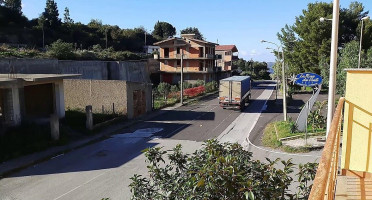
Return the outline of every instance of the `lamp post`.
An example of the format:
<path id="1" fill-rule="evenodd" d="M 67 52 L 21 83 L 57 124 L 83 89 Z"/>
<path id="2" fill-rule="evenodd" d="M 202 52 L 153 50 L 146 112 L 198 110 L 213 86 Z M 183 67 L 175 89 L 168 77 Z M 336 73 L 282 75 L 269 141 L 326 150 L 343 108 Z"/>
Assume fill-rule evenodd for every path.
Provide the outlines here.
<path id="1" fill-rule="evenodd" d="M 369 16 L 365 16 L 367 17 L 363 17 L 361 20 L 362 24 L 361 25 L 361 30 L 360 41 L 359 52 L 358 67 L 359 68 L 360 68 L 361 62 L 361 56 L 362 44 L 363 32 L 364 20 L 368 20 L 369 18 Z"/>
<path id="2" fill-rule="evenodd" d="M 333 9 L 332 28 L 332 32 L 331 51 L 330 68 L 329 87 L 328 100 L 327 121 L 327 128 L 326 137 L 328 137 L 329 131 L 330 129 L 335 107 L 334 105 L 335 99 L 336 77 L 337 60 L 338 42 L 339 18 L 339 0 L 334 0 L 333 3 Z"/>
<path id="3" fill-rule="evenodd" d="M 286 92 L 286 86 L 285 69 L 285 64 L 284 51 L 282 45 L 280 45 L 280 46 L 275 43 L 263 40 L 260 41 L 263 43 L 269 43 L 275 45 L 278 49 L 278 54 L 281 47 L 282 51 L 281 50 L 282 55 L 282 76 L 283 84 L 282 82 L 283 88 L 283 115 L 284 121 L 287 121 L 287 109 Z"/>
<path id="4" fill-rule="evenodd" d="M 276 93 L 276 97 L 275 101 L 277 101 L 277 95 L 278 83 L 279 77 L 277 73 L 276 82 L 276 91 L 275 89 Z M 267 47 L 266 49 L 271 50 L 272 50 L 272 53 L 276 54 L 276 55 L 279 61 L 279 52 L 275 53 L 275 49 Z"/>

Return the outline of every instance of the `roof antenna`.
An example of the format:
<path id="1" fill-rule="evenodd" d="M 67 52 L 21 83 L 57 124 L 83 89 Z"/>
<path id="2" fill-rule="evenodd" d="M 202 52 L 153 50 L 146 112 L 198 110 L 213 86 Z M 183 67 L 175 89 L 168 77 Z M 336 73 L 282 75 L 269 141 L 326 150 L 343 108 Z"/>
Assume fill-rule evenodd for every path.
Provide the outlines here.
<path id="1" fill-rule="evenodd" d="M 217 45 L 218 43 L 218 37 L 217 39 Z"/>

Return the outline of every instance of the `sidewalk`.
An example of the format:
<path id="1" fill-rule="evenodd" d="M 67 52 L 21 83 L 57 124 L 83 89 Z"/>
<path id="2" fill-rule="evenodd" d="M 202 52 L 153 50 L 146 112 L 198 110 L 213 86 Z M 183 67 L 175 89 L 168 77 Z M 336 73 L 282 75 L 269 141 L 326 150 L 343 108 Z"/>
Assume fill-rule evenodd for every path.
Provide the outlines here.
<path id="1" fill-rule="evenodd" d="M 181 107 L 180 103 L 173 106 L 154 111 L 136 119 L 117 123 L 109 126 L 100 132 L 92 136 L 79 140 L 70 142 L 69 144 L 62 146 L 58 146 L 52 147 L 44 151 L 38 152 L 28 155 L 27 155 L 7 161 L 0 164 L 0 179 L 10 174 L 28 167 L 44 161 L 83 147 L 92 143 L 102 140 L 111 135 L 122 129 L 129 127 L 135 124 L 155 117 L 165 113 L 168 111 Z"/>

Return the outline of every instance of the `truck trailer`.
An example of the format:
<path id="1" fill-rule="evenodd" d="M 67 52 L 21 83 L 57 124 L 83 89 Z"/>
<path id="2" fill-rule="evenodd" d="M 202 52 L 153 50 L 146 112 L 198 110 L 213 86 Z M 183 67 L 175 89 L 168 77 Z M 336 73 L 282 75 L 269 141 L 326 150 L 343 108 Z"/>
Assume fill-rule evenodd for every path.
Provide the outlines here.
<path id="1" fill-rule="evenodd" d="M 243 110 L 245 106 L 245 103 L 249 101 L 251 97 L 251 80 L 250 76 L 233 76 L 228 78 L 220 80 L 219 91 L 219 103 L 222 108 L 234 108 L 238 109 Z"/>

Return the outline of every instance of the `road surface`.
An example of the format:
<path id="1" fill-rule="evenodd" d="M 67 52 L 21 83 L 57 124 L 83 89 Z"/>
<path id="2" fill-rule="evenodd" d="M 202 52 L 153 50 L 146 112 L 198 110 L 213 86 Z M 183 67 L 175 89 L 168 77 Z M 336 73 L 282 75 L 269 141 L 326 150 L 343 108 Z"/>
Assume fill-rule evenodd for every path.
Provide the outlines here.
<path id="1" fill-rule="evenodd" d="M 56 157 L 34 166 L 30 167 L 11 176 L 0 180 L 0 199 L 18 200 L 66 200 L 75 199 L 79 200 L 109 198 L 113 200 L 120 199 L 130 199 L 131 194 L 128 185 L 133 174 L 146 174 L 147 170 L 144 156 L 141 152 L 144 148 L 155 146 L 164 146 L 164 149 L 170 149 L 179 143 L 183 145 L 184 151 L 190 153 L 201 147 L 202 141 L 213 138 L 217 138 L 221 141 L 238 142 L 253 152 L 255 158 L 262 160 L 266 157 L 294 158 L 298 162 L 314 161 L 314 156 L 306 155 L 304 160 L 302 156 L 285 154 L 256 146 L 248 138 L 259 140 L 262 131 L 254 129 L 257 124 L 261 125 L 268 120 L 259 120 L 262 116 L 261 112 L 267 110 L 268 100 L 273 97 L 274 84 L 269 82 L 261 82 L 252 91 L 252 101 L 242 113 L 232 110 L 224 110 L 218 106 L 217 96 L 213 96 L 193 105 L 184 106 L 148 120 L 144 121 L 124 130 L 108 139 Z"/>

